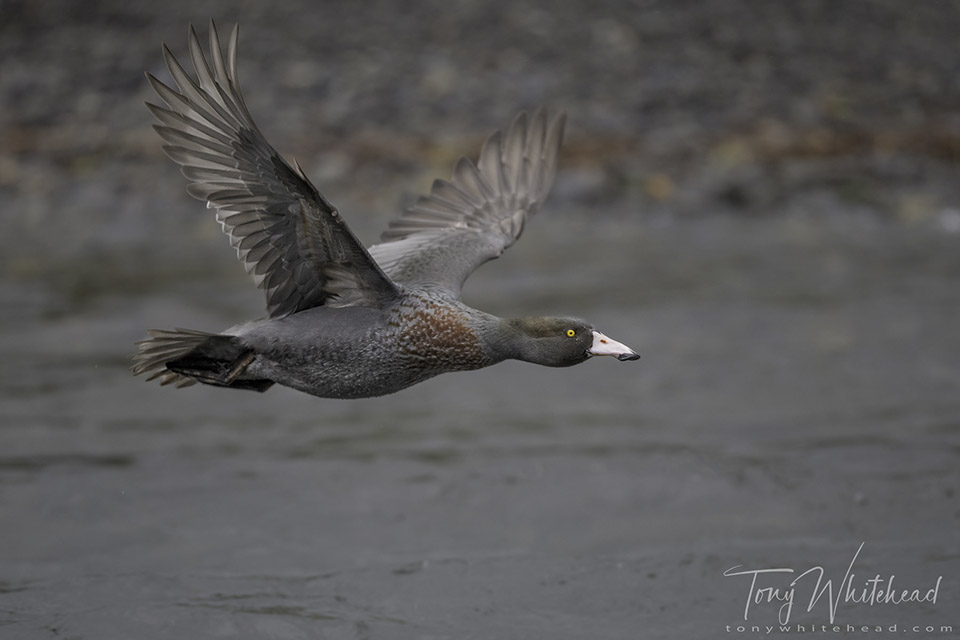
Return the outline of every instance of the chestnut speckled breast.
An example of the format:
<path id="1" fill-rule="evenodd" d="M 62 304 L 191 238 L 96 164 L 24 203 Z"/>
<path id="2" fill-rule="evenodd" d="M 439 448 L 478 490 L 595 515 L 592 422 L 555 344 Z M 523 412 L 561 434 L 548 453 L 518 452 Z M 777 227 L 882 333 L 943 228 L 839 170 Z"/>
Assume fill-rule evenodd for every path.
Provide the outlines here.
<path id="1" fill-rule="evenodd" d="M 466 313 L 463 305 L 458 302 L 445 300 L 425 293 L 411 297 L 392 311 L 389 324 L 397 329 L 397 346 L 400 353 L 412 366 L 447 372 L 481 368 L 492 363 L 483 348 L 478 328 L 471 322 L 472 314 Z"/>

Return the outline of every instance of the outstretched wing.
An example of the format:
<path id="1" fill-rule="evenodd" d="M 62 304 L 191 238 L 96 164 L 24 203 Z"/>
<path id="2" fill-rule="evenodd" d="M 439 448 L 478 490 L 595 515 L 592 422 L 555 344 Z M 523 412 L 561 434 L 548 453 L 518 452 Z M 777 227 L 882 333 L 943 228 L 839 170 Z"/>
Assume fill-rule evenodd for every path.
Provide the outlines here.
<path id="1" fill-rule="evenodd" d="M 204 55 L 193 26 L 189 30 L 189 51 L 198 82 L 189 76 L 164 44 L 163 56 L 179 92 L 147 74 L 149 82 L 168 108 L 147 104 L 161 123 L 154 127 L 166 143 L 163 148 L 168 156 L 182 166 L 182 172 L 189 181 L 187 191 L 217 210 L 217 217 L 246 269 L 266 293 L 269 317 L 279 317 L 321 305 L 339 306 L 356 305 L 376 306 L 397 294 L 398 289 L 374 261 L 331 204 L 311 184 L 298 164 L 294 169 L 268 143 L 252 119 L 241 94 L 237 74 L 237 26 L 232 30 L 225 61 L 215 26 L 211 20 L 209 38 L 211 67 Z"/>
<path id="2" fill-rule="evenodd" d="M 549 121 L 546 109 L 540 108 L 529 121 L 525 113 L 520 113 L 514 120 L 504 140 L 498 130 L 485 141 L 477 165 L 466 158 L 461 158 L 450 181 L 436 180 L 429 194 L 422 196 L 397 219 L 391 222 L 380 243 L 369 248 L 370 252 L 387 274 L 397 282 L 438 285 L 459 296 L 463 282 L 480 265 L 497 257 L 520 237 L 527 219 L 545 199 L 553 183 L 566 115 L 562 113 Z"/>

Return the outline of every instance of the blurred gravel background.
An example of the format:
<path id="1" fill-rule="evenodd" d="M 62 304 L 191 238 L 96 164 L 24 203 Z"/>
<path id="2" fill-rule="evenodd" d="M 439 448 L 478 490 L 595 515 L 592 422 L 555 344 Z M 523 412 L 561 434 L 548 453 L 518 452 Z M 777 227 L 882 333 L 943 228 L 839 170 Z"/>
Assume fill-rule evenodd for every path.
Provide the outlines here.
<path id="1" fill-rule="evenodd" d="M 956 174 L 960 134 L 960 57 L 956 44 L 960 2 L 701 2 L 697 1 L 435 2 L 58 2 L 2 0 L 0 34 L 2 113 L 0 117 L 0 202 L 5 230 L 0 246 L 7 272 L 56 278 L 79 267 L 71 278 L 96 278 L 85 258 L 94 253 L 114 279 L 117 265 L 134 279 L 156 271 L 155 260 L 188 262 L 201 258 L 186 250 L 193 237 L 218 233 L 184 193 L 173 166 L 163 158 L 143 100 L 153 100 L 142 71 L 166 77 L 158 50 L 161 40 L 185 57 L 185 25 L 192 21 L 203 34 L 211 16 L 226 30 L 241 22 L 240 74 L 253 113 L 278 150 L 299 159 L 369 241 L 401 204 L 448 171 L 457 155 L 476 153 L 478 141 L 493 128 L 505 127 L 518 109 L 546 105 L 570 112 L 569 134 L 554 205 L 648 216 L 662 211 L 683 216 L 721 209 L 766 216 L 787 200 L 823 190 L 857 207 L 910 222 L 933 222 L 960 231 Z"/>

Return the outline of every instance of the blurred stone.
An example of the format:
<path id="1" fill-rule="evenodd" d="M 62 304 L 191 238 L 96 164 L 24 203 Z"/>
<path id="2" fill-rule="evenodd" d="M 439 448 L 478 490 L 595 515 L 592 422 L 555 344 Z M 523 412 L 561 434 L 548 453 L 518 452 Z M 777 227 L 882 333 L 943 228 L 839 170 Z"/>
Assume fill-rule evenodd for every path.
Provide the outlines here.
<path id="1" fill-rule="evenodd" d="M 960 210 L 954 208 L 942 209 L 939 215 L 939 222 L 942 229 L 947 232 L 952 234 L 956 234 L 960 233 Z"/>
<path id="2" fill-rule="evenodd" d="M 646 177 L 643 184 L 645 192 L 654 199 L 660 201 L 664 201 L 670 199 L 674 193 L 675 187 L 671 179 L 666 175 L 662 173 L 654 173 Z"/>
<path id="3" fill-rule="evenodd" d="M 899 219 L 905 222 L 913 224 L 927 220 L 933 216 L 937 210 L 937 200 L 931 195 L 924 193 L 906 194 L 901 198 L 896 212 Z"/>

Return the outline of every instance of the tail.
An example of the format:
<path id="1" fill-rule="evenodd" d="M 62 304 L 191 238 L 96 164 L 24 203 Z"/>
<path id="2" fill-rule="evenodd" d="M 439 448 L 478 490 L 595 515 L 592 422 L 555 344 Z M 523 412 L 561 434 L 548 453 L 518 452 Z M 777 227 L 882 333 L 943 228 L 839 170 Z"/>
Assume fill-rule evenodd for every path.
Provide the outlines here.
<path id="1" fill-rule="evenodd" d="M 159 330 L 148 330 L 150 338 L 137 343 L 139 351 L 133 356 L 134 364 L 131 368 L 134 375 L 149 373 L 147 380 L 160 379 L 162 385 L 174 384 L 178 388 L 189 386 L 199 382 L 210 385 L 263 392 L 274 384 L 272 380 L 241 379 L 241 376 L 256 357 L 254 351 L 246 347 L 233 336 L 177 328 L 173 331 Z"/>

